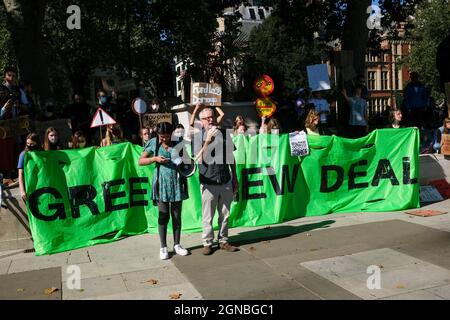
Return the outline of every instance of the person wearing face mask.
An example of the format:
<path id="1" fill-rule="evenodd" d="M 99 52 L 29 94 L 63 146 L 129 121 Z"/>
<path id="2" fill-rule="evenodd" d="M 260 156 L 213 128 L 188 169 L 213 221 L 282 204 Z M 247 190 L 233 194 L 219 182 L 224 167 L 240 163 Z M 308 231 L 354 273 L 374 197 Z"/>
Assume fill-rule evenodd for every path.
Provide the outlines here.
<path id="1" fill-rule="evenodd" d="M 271 118 L 268 123 L 267 126 L 268 135 L 269 134 L 280 134 L 281 132 L 281 126 L 280 122 L 276 119 L 275 118 Z"/>
<path id="2" fill-rule="evenodd" d="M 19 175 L 19 185 L 21 197 L 24 201 L 27 201 L 27 196 L 25 187 L 24 172 L 24 163 L 25 153 L 29 151 L 39 151 L 39 135 L 35 133 L 30 133 L 26 138 L 26 143 L 25 148 L 21 153 L 19 157 L 19 159 L 17 167 Z"/>
<path id="3" fill-rule="evenodd" d="M 69 147 L 73 149 L 81 149 L 86 147 L 87 145 L 87 140 L 83 132 L 81 131 L 77 131 L 73 136 L 70 144 Z"/>
<path id="4" fill-rule="evenodd" d="M 97 96 L 98 106 L 100 107 L 112 117 L 113 119 L 117 119 L 117 107 L 115 104 L 111 103 L 110 99 L 107 94 L 105 90 L 102 89 L 98 91 Z"/>
<path id="5" fill-rule="evenodd" d="M 51 127 L 50 127 L 46 130 L 45 134 L 43 147 L 44 151 L 58 150 L 62 149 L 61 148 L 59 144 L 59 137 L 58 133 L 55 128 Z"/>

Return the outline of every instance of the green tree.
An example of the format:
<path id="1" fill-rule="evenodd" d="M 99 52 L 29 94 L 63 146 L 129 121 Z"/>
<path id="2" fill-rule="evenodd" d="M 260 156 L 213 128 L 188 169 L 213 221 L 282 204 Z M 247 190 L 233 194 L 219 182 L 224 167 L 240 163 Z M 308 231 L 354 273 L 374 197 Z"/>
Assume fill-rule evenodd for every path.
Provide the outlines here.
<path id="1" fill-rule="evenodd" d="M 422 2 L 418 7 L 413 21 L 412 22 L 413 26 L 411 38 L 413 42 L 411 54 L 408 57 L 405 62 L 410 66 L 411 70 L 418 72 L 423 82 L 432 88 L 432 93 L 433 97 L 438 99 L 443 97 L 439 90 L 439 75 L 436 66 L 436 56 L 437 48 L 442 40 L 448 35 L 448 31 L 450 27 L 450 2 L 447 0 L 433 0 Z"/>

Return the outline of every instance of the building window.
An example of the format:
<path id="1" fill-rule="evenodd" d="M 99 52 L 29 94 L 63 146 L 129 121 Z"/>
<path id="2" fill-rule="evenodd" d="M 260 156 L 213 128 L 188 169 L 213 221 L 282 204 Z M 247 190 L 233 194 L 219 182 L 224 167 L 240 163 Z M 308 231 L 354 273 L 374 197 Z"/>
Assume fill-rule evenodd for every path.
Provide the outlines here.
<path id="1" fill-rule="evenodd" d="M 249 13 L 251 20 L 256 20 L 256 16 L 255 11 L 253 8 L 249 8 Z"/>
<path id="2" fill-rule="evenodd" d="M 368 90 L 376 90 L 376 72 L 370 71 L 368 73 Z"/>
<path id="3" fill-rule="evenodd" d="M 381 74 L 381 89 L 384 90 L 388 90 L 389 88 L 388 77 L 388 73 L 387 71 L 383 71 Z"/>
<path id="4" fill-rule="evenodd" d="M 264 20 L 265 18 L 264 10 L 260 8 L 258 9 L 258 13 L 259 15 L 261 20 Z"/>

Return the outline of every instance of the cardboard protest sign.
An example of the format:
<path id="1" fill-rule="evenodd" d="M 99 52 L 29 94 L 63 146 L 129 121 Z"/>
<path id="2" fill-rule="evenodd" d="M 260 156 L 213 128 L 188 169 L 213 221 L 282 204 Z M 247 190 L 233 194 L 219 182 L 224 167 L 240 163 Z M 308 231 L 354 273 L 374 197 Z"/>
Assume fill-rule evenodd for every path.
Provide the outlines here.
<path id="1" fill-rule="evenodd" d="M 450 156 L 450 134 L 444 134 L 442 135 L 441 150 L 441 154 L 448 156 Z"/>
<path id="2" fill-rule="evenodd" d="M 59 120 L 43 121 L 35 121 L 36 133 L 38 133 L 43 141 L 45 134 L 46 129 L 50 127 L 54 127 L 58 133 L 59 139 L 60 142 L 65 145 L 67 141 L 71 141 L 72 134 L 71 123 L 71 119 L 57 119 Z"/>
<path id="3" fill-rule="evenodd" d="M 326 64 L 317 64 L 319 65 L 315 65 L 307 66 L 307 70 L 308 76 L 309 86 L 312 90 L 313 91 L 317 91 L 330 90 L 331 88 L 329 76 L 328 72 L 328 68 Z"/>
<path id="4" fill-rule="evenodd" d="M 20 136 L 26 134 L 30 132 L 29 127 L 29 117 L 27 116 L 21 116 L 16 118 L 5 120 L 0 121 L 0 139 L 4 139 L 9 138 Z"/>
<path id="5" fill-rule="evenodd" d="M 198 82 L 192 84 L 191 91 L 191 104 L 194 105 L 199 104 L 203 104 L 209 106 L 222 106 L 222 89 L 220 84 L 214 84 L 208 83 Z"/>
<path id="6" fill-rule="evenodd" d="M 172 114 L 170 113 L 151 113 L 149 114 L 145 114 L 144 117 L 143 123 L 144 127 L 146 127 L 153 128 L 159 123 L 165 122 L 172 123 Z"/>

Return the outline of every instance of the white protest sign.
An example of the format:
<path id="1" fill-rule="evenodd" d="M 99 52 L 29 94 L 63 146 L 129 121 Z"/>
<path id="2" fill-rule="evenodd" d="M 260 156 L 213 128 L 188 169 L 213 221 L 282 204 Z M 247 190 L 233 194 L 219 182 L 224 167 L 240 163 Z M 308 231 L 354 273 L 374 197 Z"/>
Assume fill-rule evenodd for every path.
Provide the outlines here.
<path id="1" fill-rule="evenodd" d="M 101 108 L 98 108 L 93 118 L 90 128 L 92 128 L 109 125 L 110 124 L 116 124 L 116 121 L 107 113 Z"/>
<path id="2" fill-rule="evenodd" d="M 289 140 L 291 151 L 291 155 L 295 157 L 304 156 L 309 155 L 309 147 L 306 133 L 303 131 L 299 132 L 294 132 L 289 134 Z"/>
<path id="3" fill-rule="evenodd" d="M 315 65 L 307 66 L 307 72 L 308 76 L 309 86 L 312 90 L 313 91 L 317 91 L 330 90 L 331 88 L 329 76 L 328 72 L 328 68 L 326 64 L 319 64 Z"/>

